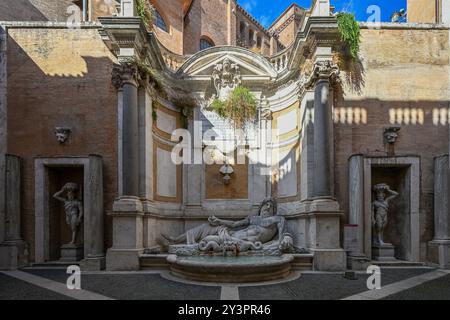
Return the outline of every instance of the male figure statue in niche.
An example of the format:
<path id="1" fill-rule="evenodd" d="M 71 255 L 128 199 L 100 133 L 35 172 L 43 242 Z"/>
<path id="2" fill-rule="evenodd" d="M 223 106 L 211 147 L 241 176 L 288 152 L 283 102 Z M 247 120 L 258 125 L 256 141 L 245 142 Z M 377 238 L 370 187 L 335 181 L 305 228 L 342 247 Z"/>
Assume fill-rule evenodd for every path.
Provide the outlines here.
<path id="1" fill-rule="evenodd" d="M 372 214 L 372 223 L 374 231 L 374 244 L 379 245 L 385 244 L 383 240 L 383 233 L 388 221 L 387 220 L 387 215 L 389 208 L 389 202 L 399 195 L 398 193 L 390 189 L 388 185 L 384 183 L 381 183 L 374 186 L 373 189 L 376 195 L 376 199 L 373 203 Z"/>
<path id="2" fill-rule="evenodd" d="M 76 196 L 79 189 L 77 183 L 66 183 L 60 191 L 57 192 L 52 196 L 56 199 L 64 203 L 65 212 L 66 216 L 66 224 L 70 227 L 72 234 L 70 245 L 75 245 L 76 238 L 78 231 L 79 226 L 81 223 L 83 216 L 83 207 L 82 202 L 78 200 Z M 62 197 L 64 193 L 66 193 L 66 197 Z"/>

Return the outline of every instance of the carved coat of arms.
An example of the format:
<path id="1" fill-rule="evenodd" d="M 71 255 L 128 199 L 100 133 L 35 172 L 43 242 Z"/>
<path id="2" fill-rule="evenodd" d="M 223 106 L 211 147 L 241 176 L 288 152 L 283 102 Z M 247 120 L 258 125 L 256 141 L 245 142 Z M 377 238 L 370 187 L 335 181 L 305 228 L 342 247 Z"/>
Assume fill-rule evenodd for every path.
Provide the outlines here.
<path id="1" fill-rule="evenodd" d="M 216 94 L 214 98 L 219 98 L 217 99 L 223 100 L 227 99 L 231 91 L 241 84 L 242 79 L 241 78 L 240 69 L 238 65 L 231 62 L 229 58 L 225 58 L 222 63 L 215 65 L 212 75 L 212 79 L 214 86 L 216 90 Z"/>

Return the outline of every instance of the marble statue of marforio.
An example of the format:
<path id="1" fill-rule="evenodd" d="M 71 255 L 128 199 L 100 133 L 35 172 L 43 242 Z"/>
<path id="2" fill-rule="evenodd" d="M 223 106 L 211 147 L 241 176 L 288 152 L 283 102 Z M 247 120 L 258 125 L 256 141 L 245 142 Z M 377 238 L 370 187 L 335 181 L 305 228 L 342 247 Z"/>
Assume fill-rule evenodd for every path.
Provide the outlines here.
<path id="1" fill-rule="evenodd" d="M 385 228 L 388 222 L 387 215 L 389 208 L 389 202 L 393 199 L 398 196 L 398 193 L 390 189 L 388 185 L 384 183 L 381 183 L 374 186 L 373 189 L 376 195 L 376 199 L 373 203 L 372 214 L 372 222 L 374 230 L 374 244 L 379 245 L 384 245 L 383 234 Z"/>
<path id="2" fill-rule="evenodd" d="M 248 251 L 256 251 L 265 249 L 274 252 L 289 252 L 293 251 L 293 240 L 290 234 L 286 233 L 285 228 L 285 218 L 281 216 L 277 215 L 277 202 L 273 199 L 266 199 L 261 204 L 259 208 L 259 214 L 255 216 L 250 216 L 242 220 L 236 221 L 223 220 L 213 216 L 209 217 L 208 222 L 198 226 L 177 237 L 172 237 L 165 235 L 161 235 L 172 244 L 179 244 L 184 243 L 188 245 L 198 245 L 199 252 L 218 252 L 233 251 L 236 253 Z"/>
<path id="3" fill-rule="evenodd" d="M 66 224 L 70 227 L 72 234 L 70 245 L 74 245 L 76 240 L 78 229 L 83 217 L 83 207 L 82 202 L 78 200 L 76 196 L 79 189 L 77 183 L 66 183 L 60 191 L 57 192 L 52 196 L 56 199 L 64 203 L 64 205 L 66 216 Z M 64 193 L 66 193 L 66 197 L 62 197 Z"/>

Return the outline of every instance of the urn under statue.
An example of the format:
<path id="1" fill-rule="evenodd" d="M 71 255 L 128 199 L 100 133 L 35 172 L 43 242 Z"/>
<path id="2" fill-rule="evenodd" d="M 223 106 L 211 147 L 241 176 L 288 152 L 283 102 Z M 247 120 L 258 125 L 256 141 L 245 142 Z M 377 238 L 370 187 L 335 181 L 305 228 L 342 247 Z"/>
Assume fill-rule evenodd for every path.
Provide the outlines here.
<path id="1" fill-rule="evenodd" d="M 83 259 L 83 244 L 77 241 L 78 234 L 83 217 L 83 204 L 78 198 L 79 186 L 75 183 L 68 182 L 64 185 L 62 189 L 57 192 L 53 195 L 54 198 L 60 201 L 64 204 L 65 214 L 65 220 L 71 232 L 71 241 L 68 243 L 61 246 L 60 261 L 74 262 Z"/>
<path id="2" fill-rule="evenodd" d="M 395 255 L 395 248 L 392 244 L 384 242 L 384 232 L 385 228 L 388 223 L 388 213 L 391 201 L 398 196 L 397 192 L 390 189 L 390 187 L 385 183 L 375 184 L 373 188 L 375 195 L 375 200 L 372 205 L 372 225 L 373 229 L 372 234 L 373 239 L 372 244 L 372 255 L 374 260 L 385 261 L 389 261 L 396 260 Z"/>

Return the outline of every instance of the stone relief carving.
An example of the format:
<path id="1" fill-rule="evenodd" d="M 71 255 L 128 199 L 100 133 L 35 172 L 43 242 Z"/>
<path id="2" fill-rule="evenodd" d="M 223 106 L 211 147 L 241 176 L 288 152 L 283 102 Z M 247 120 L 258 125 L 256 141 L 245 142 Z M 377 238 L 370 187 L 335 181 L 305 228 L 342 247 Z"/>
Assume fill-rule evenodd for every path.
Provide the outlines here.
<path id="1" fill-rule="evenodd" d="M 277 214 L 277 202 L 271 198 L 263 201 L 260 205 L 259 210 L 259 214 L 255 216 L 250 216 L 242 220 L 236 221 L 223 220 L 211 215 L 206 223 L 198 226 L 177 237 L 172 237 L 162 234 L 162 237 L 171 243 L 169 247 L 169 252 L 174 254 L 183 255 L 196 255 L 204 253 L 216 253 L 238 255 L 243 252 L 254 252 L 261 254 L 279 255 L 286 252 L 295 252 L 292 236 L 285 230 L 285 218 Z"/>
<path id="2" fill-rule="evenodd" d="M 78 200 L 77 195 L 79 191 L 79 186 L 75 183 L 66 183 L 60 191 L 57 192 L 52 196 L 56 199 L 63 202 L 66 216 L 66 224 L 70 227 L 72 234 L 71 240 L 69 245 L 75 245 L 77 235 L 79 227 L 83 218 L 83 208 L 82 201 Z M 65 192 L 65 198 L 63 195 Z"/>
<path id="3" fill-rule="evenodd" d="M 231 179 L 231 175 L 234 173 L 234 169 L 233 168 L 230 164 L 226 163 L 225 163 L 219 170 L 223 177 L 224 184 L 227 185 L 229 184 Z"/>
<path id="4" fill-rule="evenodd" d="M 376 199 L 373 203 L 372 208 L 372 222 L 374 233 L 374 241 L 373 241 L 375 245 L 384 245 L 383 233 L 388 221 L 389 202 L 399 195 L 397 192 L 390 189 L 390 187 L 385 183 L 382 183 L 374 185 L 373 189 L 375 193 Z"/>
<path id="5" fill-rule="evenodd" d="M 240 67 L 236 64 L 231 62 L 231 59 L 225 58 L 222 63 L 216 64 L 212 73 L 212 79 L 214 86 L 216 90 L 216 95 L 212 97 L 217 98 L 223 100 L 227 99 L 231 91 L 241 84 L 242 80 L 240 72 Z"/>
<path id="6" fill-rule="evenodd" d="M 384 133 L 384 137 L 385 141 L 389 144 L 394 144 L 396 141 L 398 137 L 398 132 L 399 132 L 401 128 L 398 126 L 394 126 L 396 127 L 389 127 L 385 128 Z"/>
<path id="7" fill-rule="evenodd" d="M 60 144 L 64 144 L 68 139 L 71 133 L 71 129 L 70 128 L 60 127 L 55 127 L 54 133 L 57 139 L 57 140 Z"/>

